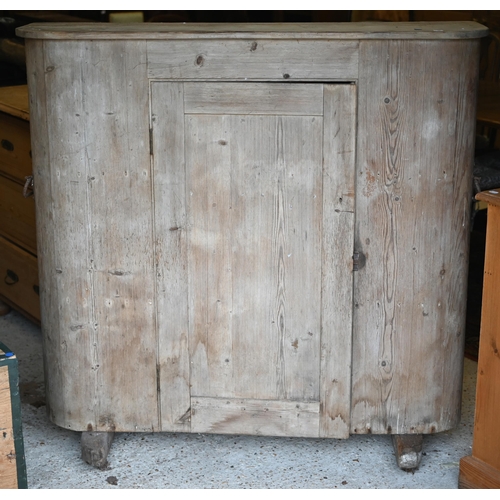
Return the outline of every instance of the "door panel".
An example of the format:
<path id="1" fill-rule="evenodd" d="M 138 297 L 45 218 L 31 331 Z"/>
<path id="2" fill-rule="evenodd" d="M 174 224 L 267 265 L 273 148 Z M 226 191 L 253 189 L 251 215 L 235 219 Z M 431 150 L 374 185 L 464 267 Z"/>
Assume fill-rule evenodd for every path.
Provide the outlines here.
<path id="1" fill-rule="evenodd" d="M 350 405 L 350 359 L 351 337 L 355 85 L 220 83 L 214 84 L 153 82 L 152 87 L 152 114 L 157 266 L 159 307 L 158 332 L 161 349 L 159 368 L 161 410 L 163 430 L 182 427 L 195 432 L 227 432 L 289 435 L 347 437 Z M 267 96 L 266 110 L 255 114 L 255 96 Z M 183 132 L 171 130 L 182 126 Z"/>

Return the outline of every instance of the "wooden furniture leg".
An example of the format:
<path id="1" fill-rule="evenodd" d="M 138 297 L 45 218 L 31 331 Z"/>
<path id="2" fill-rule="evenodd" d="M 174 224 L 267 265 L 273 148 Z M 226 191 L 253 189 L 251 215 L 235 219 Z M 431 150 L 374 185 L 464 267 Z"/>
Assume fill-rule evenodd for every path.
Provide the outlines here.
<path id="1" fill-rule="evenodd" d="M 398 465 L 403 471 L 410 471 L 418 467 L 420 463 L 422 455 L 422 450 L 423 434 L 416 434 L 414 435 L 408 434 L 406 435 L 392 435 L 393 444 Z"/>
<path id="2" fill-rule="evenodd" d="M 82 432 L 81 441 L 81 455 L 83 460 L 96 468 L 105 469 L 108 463 L 107 458 L 111 445 L 114 436 L 114 432 Z"/>
<path id="3" fill-rule="evenodd" d="M 488 203 L 487 214 L 487 226 L 481 324 L 479 347 L 475 413 L 472 452 L 471 456 L 463 457 L 460 462 L 459 488 L 500 488 L 500 429 L 498 422 L 500 407 L 500 274 L 500 261 L 498 254 L 500 247 L 500 189 L 481 192 L 475 198 Z"/>

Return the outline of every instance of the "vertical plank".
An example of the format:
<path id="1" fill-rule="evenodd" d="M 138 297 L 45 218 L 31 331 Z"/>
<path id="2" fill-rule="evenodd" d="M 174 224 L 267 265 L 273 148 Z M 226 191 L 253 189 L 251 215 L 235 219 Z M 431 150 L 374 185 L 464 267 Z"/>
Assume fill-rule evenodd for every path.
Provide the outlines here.
<path id="1" fill-rule="evenodd" d="M 161 431 L 189 431 L 190 427 L 188 412 L 190 405 L 190 382 L 188 340 L 187 239 L 188 228 L 185 202 L 186 182 L 185 177 L 183 83 L 153 82 L 151 86 L 152 128 L 153 134 L 153 185 L 156 277 L 156 309 L 158 336 L 158 358 Z"/>
<path id="2" fill-rule="evenodd" d="M 497 197 L 496 203 L 488 203 L 488 225 L 487 229 L 481 325 L 478 365 L 478 376 L 476 392 L 476 405 L 472 453 L 473 457 L 492 466 L 500 475 L 500 450 L 498 444 L 500 440 L 500 431 L 498 427 L 498 413 L 500 406 L 500 357 L 499 353 L 500 335 L 499 281 L 500 275 L 500 265 L 497 257 L 500 246 L 500 204 Z"/>
<path id="3" fill-rule="evenodd" d="M 81 44 L 70 42 L 65 46 L 49 41 L 45 42 L 33 42 L 33 49 L 28 51 L 31 59 L 29 77 L 32 151 L 33 155 L 33 168 L 37 192 L 36 201 L 37 234 L 40 276 L 41 319 L 43 332 L 45 377 L 47 388 L 47 404 L 52 420 L 59 425 L 76 430 L 95 426 L 96 380 L 96 360 L 92 289 L 89 272 L 90 260 L 90 235 L 87 161 L 84 144 L 85 115 L 84 108 L 84 84 L 80 68 L 70 63 L 74 57 L 84 58 Z"/>
<path id="4" fill-rule="evenodd" d="M 81 69 L 85 86 L 83 90 L 85 125 L 83 142 L 88 165 L 89 207 L 92 236 L 91 246 L 92 258 L 90 269 L 93 281 L 98 363 L 95 367 L 97 375 L 98 402 L 97 431 L 125 430 L 146 431 L 157 430 L 159 425 L 157 386 L 157 347 L 155 311 L 155 295 L 151 169 L 149 141 L 149 87 L 146 83 L 145 41 L 105 41 L 82 43 Z M 103 71 L 106 76 L 106 85 L 102 85 Z"/>
<path id="5" fill-rule="evenodd" d="M 320 436 L 326 437 L 348 438 L 350 429 L 352 343 L 353 271 L 354 219 L 355 197 L 356 90 L 356 85 L 325 85 L 324 94 L 324 147 L 323 199 L 322 297 L 321 348 Z"/>
<path id="6" fill-rule="evenodd" d="M 360 64 L 355 245 L 366 255 L 366 267 L 355 275 L 355 287 L 352 414 L 351 431 L 355 433 L 430 433 L 449 429 L 458 423 L 460 410 L 468 250 L 468 235 L 474 131 L 475 100 L 478 42 L 465 41 L 365 41 L 360 44 Z"/>
<path id="7" fill-rule="evenodd" d="M 227 145 L 230 132 L 227 122 L 223 116 L 186 115 L 186 136 L 189 141 L 186 148 L 186 162 L 190 232 L 189 241 L 190 346 L 192 362 L 192 395 L 231 396 L 233 391 L 232 331 L 231 326 L 232 307 L 231 226 L 230 174 L 232 166 Z"/>

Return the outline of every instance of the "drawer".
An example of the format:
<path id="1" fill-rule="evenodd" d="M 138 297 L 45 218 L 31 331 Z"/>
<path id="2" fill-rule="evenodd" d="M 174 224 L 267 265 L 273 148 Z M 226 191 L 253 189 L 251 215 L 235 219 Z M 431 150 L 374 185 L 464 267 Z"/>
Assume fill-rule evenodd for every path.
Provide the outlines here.
<path id="1" fill-rule="evenodd" d="M 5 298 L 7 302 L 23 311 L 36 320 L 40 322 L 40 307 L 38 285 L 39 287 L 38 274 L 37 258 L 0 236 L 0 297 Z"/>
<path id="2" fill-rule="evenodd" d="M 31 154 L 30 133 L 29 122 L 2 112 L 0 112 L 0 171 L 24 183 L 25 177 L 31 175 L 32 169 Z"/>
<path id="3" fill-rule="evenodd" d="M 13 181 L 0 175 L 0 235 L 5 237 L 26 249 L 36 255 L 36 236 L 35 213 L 35 205 L 33 197 L 25 198 L 23 195 L 23 185 Z"/>
<path id="4" fill-rule="evenodd" d="M 147 42 L 147 54 L 148 76 L 153 79 L 179 79 L 228 80 L 305 81 L 309 80 L 322 81 L 349 81 L 356 80 L 358 76 L 358 41 L 296 40 L 209 40 L 151 41 Z"/>

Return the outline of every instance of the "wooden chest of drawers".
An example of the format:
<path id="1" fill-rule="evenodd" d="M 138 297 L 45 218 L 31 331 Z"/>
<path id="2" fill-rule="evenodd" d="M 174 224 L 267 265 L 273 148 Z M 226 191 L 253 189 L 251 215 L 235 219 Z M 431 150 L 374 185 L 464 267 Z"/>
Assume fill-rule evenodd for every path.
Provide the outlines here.
<path id="1" fill-rule="evenodd" d="M 26 197 L 23 195 L 32 193 L 31 189 L 25 192 L 26 177 L 31 176 L 32 172 L 28 96 L 27 86 L 0 87 L 0 299 L 39 324 L 40 319 L 36 240 L 35 205 L 33 196 Z"/>

